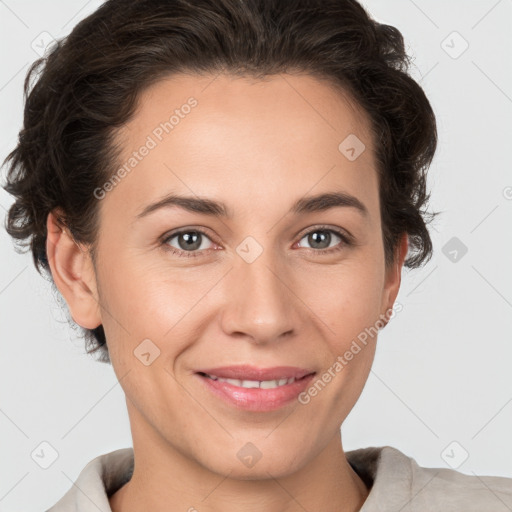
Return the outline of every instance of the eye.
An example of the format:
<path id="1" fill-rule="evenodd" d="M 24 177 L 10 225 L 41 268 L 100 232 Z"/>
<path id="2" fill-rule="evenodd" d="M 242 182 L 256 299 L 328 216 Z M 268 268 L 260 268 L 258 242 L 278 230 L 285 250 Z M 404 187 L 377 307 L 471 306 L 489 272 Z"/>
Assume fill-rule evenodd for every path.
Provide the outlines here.
<path id="1" fill-rule="evenodd" d="M 161 242 L 165 249 L 180 257 L 193 257 L 200 256 L 202 252 L 212 248 L 208 246 L 208 241 L 213 243 L 206 233 L 200 229 L 190 229 L 178 231 L 164 237 Z M 323 255 L 340 250 L 352 245 L 351 238 L 343 232 L 327 227 L 321 226 L 307 232 L 299 241 L 299 245 L 304 240 L 306 240 L 315 255 Z M 330 246 L 332 242 L 336 242 L 334 246 Z"/>
<path id="2" fill-rule="evenodd" d="M 162 241 L 163 245 L 174 254 L 178 256 L 191 257 L 198 256 L 200 251 L 208 249 L 208 246 L 203 243 L 207 240 L 211 241 L 204 231 L 196 229 L 189 229 L 187 230 L 183 230 L 172 234 L 166 237 Z M 171 241 L 175 242 L 177 246 L 172 245 Z"/>
<path id="3" fill-rule="evenodd" d="M 298 243 L 300 244 L 302 240 L 306 240 L 309 245 L 310 243 L 310 248 L 315 249 L 322 254 L 329 253 L 339 250 L 351 245 L 351 241 L 347 235 L 340 231 L 330 228 L 322 227 L 318 227 L 305 234 Z M 330 246 L 332 242 L 336 242 L 334 246 Z M 342 242 L 340 246 L 340 241 Z"/>

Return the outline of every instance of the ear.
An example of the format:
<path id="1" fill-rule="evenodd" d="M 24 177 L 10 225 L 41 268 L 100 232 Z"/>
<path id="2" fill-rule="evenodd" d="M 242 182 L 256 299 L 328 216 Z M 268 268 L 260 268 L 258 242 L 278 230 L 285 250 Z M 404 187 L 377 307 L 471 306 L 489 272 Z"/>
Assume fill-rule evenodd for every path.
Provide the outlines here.
<path id="1" fill-rule="evenodd" d="M 47 256 L 53 279 L 58 289 L 66 301 L 73 320 L 79 325 L 88 329 L 94 329 L 102 323 L 101 319 L 95 272 L 89 252 L 76 243 L 68 229 L 59 222 L 56 210 L 49 213 L 47 220 L 47 239 L 46 246 Z"/>
<path id="2" fill-rule="evenodd" d="M 403 233 L 395 255 L 394 262 L 386 270 L 385 284 L 382 297 L 381 314 L 381 318 L 386 318 L 387 320 L 389 316 L 388 311 L 393 307 L 400 288 L 402 268 L 408 251 L 408 237 L 407 233 Z"/>

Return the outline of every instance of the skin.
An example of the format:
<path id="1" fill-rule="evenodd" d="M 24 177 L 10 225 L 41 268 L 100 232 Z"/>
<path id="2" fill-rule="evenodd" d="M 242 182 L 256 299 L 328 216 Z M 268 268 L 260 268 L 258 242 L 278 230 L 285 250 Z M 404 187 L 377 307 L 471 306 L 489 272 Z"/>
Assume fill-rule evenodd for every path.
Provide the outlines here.
<path id="1" fill-rule="evenodd" d="M 123 163 L 171 113 L 193 95 L 199 103 L 118 185 L 99 201 L 100 227 L 96 267 L 87 248 L 79 245 L 49 214 L 47 248 L 54 281 L 67 302 L 74 321 L 86 328 L 104 326 L 113 368 L 125 393 L 133 440 L 135 467 L 132 479 L 109 498 L 113 512 L 181 510 L 290 512 L 308 510 L 359 511 L 370 491 L 346 460 L 339 428 L 363 391 L 374 357 L 377 336 L 370 337 L 366 346 L 306 405 L 294 402 L 270 413 L 239 410 L 211 394 L 194 372 L 201 368 L 247 363 L 260 367 L 287 365 L 312 368 L 320 377 L 350 346 L 355 337 L 389 312 L 398 293 L 408 239 L 404 233 L 392 265 L 385 267 L 376 167 L 367 117 L 351 100 L 330 84 L 305 74 L 282 74 L 258 81 L 244 77 L 177 75 L 154 84 L 141 95 L 136 114 L 118 134 Z M 170 192 L 223 201 L 231 211 L 233 218 L 219 218 L 174 207 L 159 210 L 137 221 L 135 215 Z M 348 206 L 297 215 L 288 212 L 294 202 L 304 196 L 342 190 L 356 197 L 368 208 L 367 216 Z M 166 245 L 186 253 L 186 244 L 178 236 L 162 244 L 161 236 L 179 228 L 201 228 L 206 232 L 196 257 L 181 257 L 165 250 Z M 307 234 L 318 231 L 318 225 L 350 232 L 355 244 L 347 245 L 332 232 L 331 241 L 318 248 Z M 349 161 L 337 148 L 349 134 L 355 134 L 367 147 L 355 161 Z M 250 264 L 235 251 L 247 236 L 252 236 L 264 251 Z M 133 353 L 144 339 L 151 339 L 161 354 L 147 367 Z M 246 467 L 236 454 L 249 441 L 263 454 L 254 466 Z M 324 252 L 337 245 L 341 251 Z"/>

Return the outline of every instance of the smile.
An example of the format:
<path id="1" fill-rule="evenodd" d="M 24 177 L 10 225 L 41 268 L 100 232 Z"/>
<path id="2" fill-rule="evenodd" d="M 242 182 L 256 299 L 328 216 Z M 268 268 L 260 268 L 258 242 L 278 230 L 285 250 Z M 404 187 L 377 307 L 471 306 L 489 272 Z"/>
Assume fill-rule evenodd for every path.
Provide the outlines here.
<path id="1" fill-rule="evenodd" d="M 274 411 L 296 402 L 299 394 L 307 388 L 314 376 L 314 372 L 299 378 L 294 377 L 268 380 L 245 380 L 214 376 L 203 372 L 197 372 L 196 375 L 212 396 L 237 409 L 255 412 L 267 412 Z"/>
<path id="2" fill-rule="evenodd" d="M 265 380 L 261 381 L 257 380 L 242 380 L 238 379 L 222 378 L 207 374 L 203 374 L 209 378 L 221 382 L 225 382 L 234 386 L 246 388 L 253 388 L 270 389 L 280 387 L 295 382 L 295 377 L 271 380 Z"/>

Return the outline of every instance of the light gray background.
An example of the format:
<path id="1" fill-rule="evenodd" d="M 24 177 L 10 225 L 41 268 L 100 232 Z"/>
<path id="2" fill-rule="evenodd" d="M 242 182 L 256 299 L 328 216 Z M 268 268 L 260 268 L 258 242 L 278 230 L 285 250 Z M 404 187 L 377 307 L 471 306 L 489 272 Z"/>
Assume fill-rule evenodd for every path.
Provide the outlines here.
<path id="1" fill-rule="evenodd" d="M 414 59 L 414 77 L 420 80 L 437 114 L 440 141 L 437 155 L 430 170 L 431 210 L 443 211 L 432 228 L 435 255 L 427 267 L 404 273 L 398 301 L 404 308 L 380 334 L 374 366 L 360 400 L 342 427 L 345 448 L 391 445 L 414 457 L 421 466 L 454 467 L 467 474 L 512 476 L 512 273 L 510 266 L 512 251 L 512 156 L 512 74 L 510 65 L 512 50 L 512 0 L 453 1 L 371 0 L 363 3 L 378 20 L 399 27 Z M 0 459 L 0 510 L 44 510 L 52 505 L 67 491 L 84 465 L 96 455 L 132 444 L 123 393 L 110 366 L 83 356 L 83 343 L 68 326 L 47 282 L 36 273 L 29 254 L 17 255 L 3 228 L 0 233 L 0 299 L 2 350 L 0 371 L 2 390 L 0 421 L 2 448 Z M 97 0 L 24 1 L 0 0 L 0 157 L 2 161 L 15 144 L 22 121 L 22 84 L 29 65 L 38 56 L 32 47 L 43 31 L 57 38 L 67 35 L 75 24 L 102 4 Z M 58 450 L 58 459 L 47 469 L 40 468 L 30 454 L 45 440 Z M 443 248 L 454 236 L 469 249 L 454 262 L 452 245 Z M 1 189 L 0 202 L 2 219 L 13 199 Z M 463 37 L 470 45 L 459 57 Z"/>

